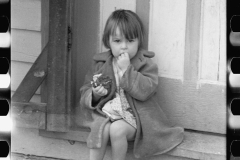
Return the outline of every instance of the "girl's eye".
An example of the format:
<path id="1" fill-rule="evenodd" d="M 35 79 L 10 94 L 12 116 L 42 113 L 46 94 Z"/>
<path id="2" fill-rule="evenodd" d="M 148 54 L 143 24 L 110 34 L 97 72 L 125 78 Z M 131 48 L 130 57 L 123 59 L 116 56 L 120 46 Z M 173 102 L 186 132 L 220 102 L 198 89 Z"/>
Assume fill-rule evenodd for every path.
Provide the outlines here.
<path id="1" fill-rule="evenodd" d="M 134 39 L 131 39 L 127 41 L 131 42 L 134 42 L 136 40 Z"/>
<path id="2" fill-rule="evenodd" d="M 119 43 L 121 41 L 119 40 L 114 40 L 114 42 Z"/>

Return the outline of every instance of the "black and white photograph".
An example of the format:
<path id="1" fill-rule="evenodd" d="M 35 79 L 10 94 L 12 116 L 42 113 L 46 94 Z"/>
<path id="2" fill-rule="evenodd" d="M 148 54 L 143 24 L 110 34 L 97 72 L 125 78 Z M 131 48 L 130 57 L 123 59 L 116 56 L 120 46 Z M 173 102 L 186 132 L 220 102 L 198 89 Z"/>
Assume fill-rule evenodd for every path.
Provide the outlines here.
<path id="1" fill-rule="evenodd" d="M 211 160 L 240 159 L 232 153 L 230 144 L 234 139 L 228 139 L 228 135 L 239 136 L 240 122 L 239 114 L 240 84 L 240 73 L 233 73 L 231 67 L 231 59 L 227 54 L 228 46 L 236 46 L 239 53 L 240 39 L 240 34 L 231 30 L 226 0 L 11 0 L 11 124 L 11 160 Z M 235 98 L 234 102 L 226 97 L 228 93 Z M 235 106 L 236 116 L 231 110 L 231 103 Z M 240 146 L 236 138 L 233 146 Z M 240 11 L 240 3 L 236 1 L 236 5 Z M 236 58 L 234 64 L 240 66 Z M 240 56 L 237 52 L 234 57 Z"/>

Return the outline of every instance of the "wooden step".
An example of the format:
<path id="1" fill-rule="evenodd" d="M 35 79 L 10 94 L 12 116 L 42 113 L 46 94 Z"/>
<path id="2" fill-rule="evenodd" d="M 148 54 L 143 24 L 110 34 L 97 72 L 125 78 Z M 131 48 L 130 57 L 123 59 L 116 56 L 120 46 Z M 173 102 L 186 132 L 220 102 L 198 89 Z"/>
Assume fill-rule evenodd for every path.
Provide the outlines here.
<path id="1" fill-rule="evenodd" d="M 210 159 L 217 160 L 226 160 L 226 136 L 222 134 L 216 134 L 205 132 L 200 132 L 188 130 L 185 130 L 185 137 L 183 142 L 178 146 L 174 149 L 165 154 L 170 156 L 179 157 L 193 159 L 202 159 L 206 160 Z M 62 139 L 69 140 L 72 144 L 75 141 L 82 142 L 86 142 L 89 132 L 89 130 L 85 129 L 80 129 L 72 130 L 68 132 L 51 132 L 44 130 L 44 127 L 40 127 L 40 124 L 44 122 L 46 104 L 22 103 L 12 103 L 12 116 L 14 124 L 18 127 L 27 128 L 34 128 L 39 130 L 39 136 L 57 139 Z M 129 150 L 130 153 L 133 148 L 133 143 L 130 143 Z"/>
<path id="2" fill-rule="evenodd" d="M 225 160 L 226 158 L 226 139 L 225 135 L 215 134 L 203 132 L 199 132 L 191 131 L 187 130 L 186 132 L 185 130 L 185 138 L 183 142 L 178 146 L 174 149 L 165 154 L 170 156 L 186 158 L 193 159 L 208 160 Z M 77 131 L 73 131 L 68 133 L 47 132 L 43 130 L 39 132 L 41 136 L 54 138 L 65 139 L 73 141 L 79 141 L 86 142 L 86 137 L 88 136 L 89 132 L 85 130 L 81 132 Z M 133 148 L 133 143 L 130 143 L 129 147 L 130 153 Z"/>
<path id="3" fill-rule="evenodd" d="M 181 144 L 175 149 L 167 153 L 168 154 L 174 156 L 190 158 L 195 159 L 208 160 L 225 160 L 226 158 L 226 136 L 224 135 L 201 132 L 186 131 L 185 134 L 185 138 L 182 144 Z"/>

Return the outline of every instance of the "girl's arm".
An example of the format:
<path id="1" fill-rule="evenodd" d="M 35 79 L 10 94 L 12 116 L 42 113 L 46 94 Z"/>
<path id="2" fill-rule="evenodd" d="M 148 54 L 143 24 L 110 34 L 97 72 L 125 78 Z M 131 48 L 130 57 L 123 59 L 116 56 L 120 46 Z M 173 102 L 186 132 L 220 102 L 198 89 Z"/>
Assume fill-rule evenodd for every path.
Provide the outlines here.
<path id="1" fill-rule="evenodd" d="M 138 100 L 143 101 L 147 100 L 150 96 L 154 94 L 157 88 L 158 84 L 158 68 L 156 64 L 152 62 L 152 60 L 147 58 L 146 63 L 144 66 L 139 69 L 139 71 L 136 71 L 132 65 L 130 65 L 122 77 L 121 81 L 120 82 L 120 87 L 124 89 L 129 95 Z"/>
<path id="2" fill-rule="evenodd" d="M 100 99 L 99 97 L 96 97 L 93 95 L 93 91 L 91 82 L 93 77 L 93 73 L 99 69 L 103 64 L 101 63 L 96 64 L 96 63 L 92 65 L 92 69 L 90 69 L 85 77 L 84 84 L 80 89 L 80 96 L 81 94 L 80 105 L 82 106 L 87 107 L 91 109 L 97 109 L 95 108 L 98 103 Z"/>

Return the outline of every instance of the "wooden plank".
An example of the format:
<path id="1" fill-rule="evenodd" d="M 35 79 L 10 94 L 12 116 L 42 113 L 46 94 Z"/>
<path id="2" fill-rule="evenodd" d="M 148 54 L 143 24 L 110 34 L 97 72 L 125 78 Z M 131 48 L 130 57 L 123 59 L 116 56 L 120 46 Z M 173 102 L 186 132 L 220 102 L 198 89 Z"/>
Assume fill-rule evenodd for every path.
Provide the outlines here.
<path id="1" fill-rule="evenodd" d="M 148 49 L 148 45 L 149 29 L 149 21 L 150 5 L 150 0 L 137 0 L 136 3 L 136 12 L 137 14 L 140 18 L 143 24 L 145 31 L 144 29 L 145 34 L 143 46 L 144 49 Z"/>
<path id="2" fill-rule="evenodd" d="M 220 0 L 220 6 L 219 4 L 220 9 L 219 13 L 220 19 L 220 51 L 219 70 L 219 72 L 218 81 L 222 82 L 226 82 L 226 58 L 227 54 L 226 53 L 226 46 L 227 44 L 226 39 L 227 41 L 226 32 L 226 28 L 227 24 L 226 19 L 226 1 L 224 0 Z"/>
<path id="3" fill-rule="evenodd" d="M 184 64 L 185 42 L 186 19 L 187 5 L 187 0 L 180 0 L 182 1 L 174 0 L 169 1 L 167 0 L 152 0 L 150 7 L 150 15 L 149 38 L 149 50 L 154 51 L 156 55 L 153 59 L 156 64 L 158 65 L 159 69 L 159 75 L 161 76 L 175 78 L 179 79 L 183 79 L 184 73 Z"/>
<path id="4" fill-rule="evenodd" d="M 32 97 L 46 76 L 47 74 L 47 62 L 48 46 L 46 46 L 43 50 L 42 52 L 24 78 L 21 83 L 12 97 L 12 101 L 15 102 L 29 102 Z"/>
<path id="5" fill-rule="evenodd" d="M 46 46 L 45 45 L 48 43 L 49 37 L 49 0 L 43 0 L 45 1 L 41 1 L 41 44 L 42 48 Z"/>
<path id="6" fill-rule="evenodd" d="M 45 155 L 39 156 L 26 154 L 16 153 L 12 153 L 11 156 L 11 160 L 24 160 L 28 159 L 35 160 L 70 160 L 69 158 L 63 158 L 47 157 L 43 156 Z M 175 157 L 166 155 L 163 155 L 159 156 L 149 157 L 148 160 L 160 160 L 158 159 L 165 160 L 194 160 L 192 159 L 185 158 L 179 157 Z M 81 151 L 81 154 L 86 156 L 81 156 L 81 158 L 74 159 L 75 160 L 79 159 L 84 160 L 89 160 L 89 155 L 87 151 L 86 153 Z M 144 160 L 142 159 L 138 159 L 134 158 L 134 156 L 130 153 L 129 152 L 126 156 L 126 159 L 131 160 Z M 104 160 L 111 160 L 111 153 L 109 152 L 110 148 L 108 148 L 107 156 L 104 157 Z M 72 158 L 71 160 L 74 160 Z M 73 157 L 72 155 L 71 157 Z"/>
<path id="7" fill-rule="evenodd" d="M 89 150 L 86 145 L 86 137 L 81 137 L 81 142 L 78 141 L 69 143 L 66 139 L 58 139 L 46 137 L 39 136 L 39 131 L 36 129 L 30 129 L 16 128 L 12 133 L 12 144 L 11 151 L 15 153 L 20 153 L 24 154 L 41 156 L 68 159 L 81 159 L 85 160 L 89 159 Z M 167 158 L 171 159 L 170 158 L 182 160 L 191 159 L 215 159 L 222 160 L 226 159 L 226 147 L 225 149 L 226 141 L 226 137 L 222 135 L 203 133 L 186 130 L 185 133 L 185 138 L 183 142 L 173 150 L 163 155 L 157 156 L 149 157 L 149 160 L 154 160 L 161 159 L 161 156 L 172 156 Z M 133 143 L 131 142 L 128 148 L 127 157 L 126 159 L 135 159 L 132 154 L 133 147 Z M 111 159 L 111 151 L 110 146 L 107 148 L 106 159 Z M 37 148 L 32 147 L 33 144 L 38 144 Z M 87 157 L 82 157 L 85 155 Z"/>
<path id="8" fill-rule="evenodd" d="M 28 30 L 41 31 L 41 5 L 42 1 L 40 0 L 11 0 L 11 28 L 14 28 Z"/>
<path id="9" fill-rule="evenodd" d="M 212 0 L 210 1 L 203 1 L 202 10 L 202 26 L 201 49 L 201 63 L 200 73 L 201 79 L 216 81 L 218 81 L 219 58 L 220 38 L 221 33 L 220 28 L 220 22 L 219 12 L 220 12 L 219 8 L 220 4 L 221 4 L 219 0 Z"/>
<path id="10" fill-rule="evenodd" d="M 33 54 L 29 54 L 22 52 L 15 51 L 11 51 L 11 60 L 14 61 L 23 62 L 30 63 L 34 63 L 36 60 L 38 56 Z"/>
<path id="11" fill-rule="evenodd" d="M 198 80 L 199 61 L 200 43 L 200 31 L 201 11 L 201 5 L 202 1 L 201 0 L 197 0 L 193 1 L 192 0 L 188 0 L 187 3 L 187 13 L 186 32 L 185 52 L 184 59 L 184 80 L 191 80 L 195 81 Z"/>
<path id="12" fill-rule="evenodd" d="M 40 94 L 37 94 L 33 95 L 33 96 L 30 101 L 30 102 L 37 103 L 41 103 L 41 95 Z M 16 91 L 11 91 L 11 97 L 15 92 Z"/>
<path id="13" fill-rule="evenodd" d="M 11 153 L 11 160 L 28 160 L 26 159 L 35 160 L 66 160 L 68 159 L 63 159 L 51 157 L 45 157 L 44 155 L 40 156 L 26 154 L 18 153 Z"/>
<path id="14" fill-rule="evenodd" d="M 49 18 L 50 16 L 49 23 L 49 53 L 47 57 L 48 70 L 47 85 L 48 85 L 47 92 L 48 95 L 47 100 L 47 131 L 67 131 L 69 126 L 70 121 L 67 115 L 69 111 L 71 106 L 70 102 L 71 94 L 69 86 L 71 82 L 71 68 L 70 64 L 71 60 L 71 56 L 68 51 L 68 27 L 71 27 L 71 23 L 70 7 L 71 1 L 69 0 L 61 1 L 63 0 L 51 0 L 49 4 L 50 9 Z"/>
<path id="15" fill-rule="evenodd" d="M 41 124 L 45 124 L 45 120 L 46 104 L 42 103 L 26 103 L 12 102 L 11 105 L 11 117 L 14 127 L 31 128 L 40 129 L 44 129 L 44 125 Z"/>
<path id="16" fill-rule="evenodd" d="M 210 134 L 203 132 L 195 132 L 187 130 L 186 130 L 184 134 L 185 134 L 185 138 L 183 142 L 178 146 L 174 149 L 164 155 L 168 155 L 184 159 L 184 158 L 195 159 L 215 159 L 222 160 L 226 159 L 226 138 L 224 135 L 220 135 Z M 77 141 L 86 142 L 86 140 L 89 134 L 89 130 L 75 131 L 71 131 L 67 133 L 53 132 L 48 132 L 43 130 L 39 130 L 39 135 L 50 138 L 52 138 L 70 140 L 70 142 L 74 144 L 76 140 Z M 133 142 L 129 142 L 128 153 L 132 154 L 133 146 Z M 154 158 L 159 158 L 159 155 Z M 110 142 L 109 145 L 111 145 Z"/>
<path id="17" fill-rule="evenodd" d="M 42 50 L 41 41 L 41 32 L 31 31 L 15 29 L 12 29 L 11 32 L 12 39 L 11 46 L 11 56 L 12 60 L 27 62 L 31 62 L 35 61 L 36 57 L 38 57 L 40 54 Z M 17 55 L 21 52 L 22 56 Z M 31 61 L 26 61 L 29 60 L 29 57 L 31 57 Z"/>
<path id="18" fill-rule="evenodd" d="M 171 121 L 185 128 L 195 130 L 218 133 L 226 134 L 226 89 L 225 85 L 223 85 L 203 83 L 198 86 L 197 84 L 190 81 L 184 81 L 184 84 L 179 80 L 172 79 L 161 77 L 159 79 L 159 84 L 157 92 L 158 96 L 158 101 L 163 110 Z"/>

